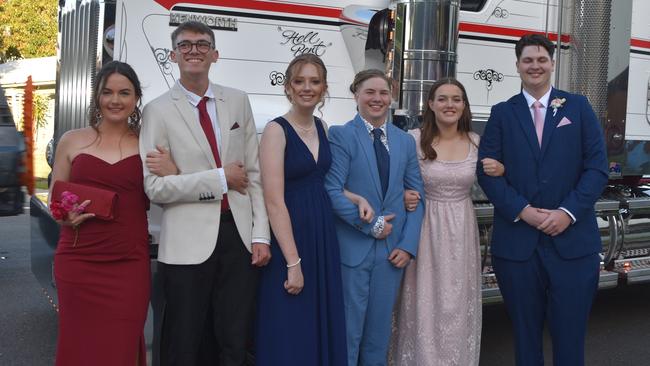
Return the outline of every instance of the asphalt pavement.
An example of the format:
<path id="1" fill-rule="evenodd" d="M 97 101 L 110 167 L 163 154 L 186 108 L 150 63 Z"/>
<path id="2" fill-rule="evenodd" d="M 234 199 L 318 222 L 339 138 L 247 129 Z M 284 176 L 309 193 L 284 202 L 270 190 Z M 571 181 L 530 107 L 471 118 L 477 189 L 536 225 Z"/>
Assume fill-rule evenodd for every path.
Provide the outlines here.
<path id="1" fill-rule="evenodd" d="M 30 263 L 29 210 L 24 215 L 10 217 L 0 217 L 0 366 L 44 366 L 53 364 L 56 344 L 57 318 L 56 312 L 39 284 L 31 273 Z M 650 284 L 630 286 L 623 286 L 599 292 L 590 319 L 586 349 L 586 366 L 607 366 L 650 365 Z M 508 317 L 502 304 L 484 306 L 483 311 L 482 344 L 480 366 L 513 366 L 513 340 Z M 547 335 L 545 345 L 546 365 L 551 365 L 552 355 L 550 340 Z M 152 330 L 147 329 L 148 337 Z"/>
<path id="2" fill-rule="evenodd" d="M 30 246 L 29 215 L 27 209 L 26 214 L 18 216 L 0 217 L 0 365 L 13 366 L 30 366 L 53 365 L 56 344 L 57 328 L 57 316 L 53 306 L 49 302 L 47 297 L 31 272 L 30 259 Z"/>
<path id="3" fill-rule="evenodd" d="M 650 284 L 629 286 L 621 285 L 617 288 L 599 291 L 593 306 L 588 327 L 585 357 L 587 366 L 643 366 L 650 365 Z M 503 304 L 483 306 L 483 315 L 482 342 L 480 366 L 514 366 L 513 339 L 510 322 Z M 544 345 L 545 365 L 552 365 L 552 351 L 551 340 L 547 331 Z"/>

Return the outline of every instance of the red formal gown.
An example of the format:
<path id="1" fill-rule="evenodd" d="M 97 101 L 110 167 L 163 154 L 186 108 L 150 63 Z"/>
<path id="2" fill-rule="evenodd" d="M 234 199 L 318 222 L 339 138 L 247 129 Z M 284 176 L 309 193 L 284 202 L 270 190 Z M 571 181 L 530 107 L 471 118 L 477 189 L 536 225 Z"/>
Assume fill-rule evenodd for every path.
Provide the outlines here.
<path id="1" fill-rule="evenodd" d="M 78 236 L 75 244 L 75 233 L 70 226 L 62 227 L 60 238 L 55 256 L 54 271 L 59 300 L 59 327 L 56 366 L 94 365 L 119 366 L 123 365 L 134 366 L 139 359 L 139 365 L 146 365 L 143 331 L 150 293 L 150 269 L 148 249 L 148 233 L 146 211 L 148 204 L 143 188 L 142 164 L 139 155 L 131 156 L 112 164 L 89 154 L 80 154 L 72 161 L 69 181 L 114 191 L 118 195 L 114 220 L 106 221 L 94 218 L 87 220 L 78 227 Z"/>

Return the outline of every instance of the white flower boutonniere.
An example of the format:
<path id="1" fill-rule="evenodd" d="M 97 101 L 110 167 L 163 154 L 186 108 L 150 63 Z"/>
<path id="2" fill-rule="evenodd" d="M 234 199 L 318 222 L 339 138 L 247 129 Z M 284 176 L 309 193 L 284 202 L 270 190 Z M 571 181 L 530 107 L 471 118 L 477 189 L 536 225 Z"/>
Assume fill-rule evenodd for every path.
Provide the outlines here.
<path id="1" fill-rule="evenodd" d="M 566 98 L 560 98 L 556 97 L 551 101 L 550 105 L 553 109 L 553 118 L 556 115 L 558 108 L 562 107 L 565 102 L 566 102 Z"/>

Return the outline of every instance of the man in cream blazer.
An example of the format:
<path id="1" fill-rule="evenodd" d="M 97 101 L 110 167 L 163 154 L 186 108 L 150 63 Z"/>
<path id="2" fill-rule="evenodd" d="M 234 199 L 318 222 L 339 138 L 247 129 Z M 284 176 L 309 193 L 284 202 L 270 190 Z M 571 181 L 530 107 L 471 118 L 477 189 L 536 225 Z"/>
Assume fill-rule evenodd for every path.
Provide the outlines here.
<path id="1" fill-rule="evenodd" d="M 144 108 L 140 138 L 140 150 L 144 166 L 144 187 L 151 201 L 160 205 L 163 209 L 158 259 L 161 269 L 165 307 L 161 341 L 161 365 L 200 365 L 217 363 L 212 357 L 217 357 L 219 365 L 243 365 L 245 359 L 257 289 L 257 267 L 265 265 L 270 258 L 269 244 L 270 238 L 269 226 L 261 189 L 258 161 L 258 144 L 255 125 L 247 96 L 243 92 L 211 83 L 208 78 L 209 67 L 218 59 L 213 31 L 201 23 L 185 21 L 172 34 L 173 50 L 170 58 L 179 65 L 180 79 L 169 91 L 152 101 Z M 161 162 L 160 154 L 170 154 L 179 174 L 161 177 L 155 174 Z M 204 341 L 216 336 L 216 345 Z"/>

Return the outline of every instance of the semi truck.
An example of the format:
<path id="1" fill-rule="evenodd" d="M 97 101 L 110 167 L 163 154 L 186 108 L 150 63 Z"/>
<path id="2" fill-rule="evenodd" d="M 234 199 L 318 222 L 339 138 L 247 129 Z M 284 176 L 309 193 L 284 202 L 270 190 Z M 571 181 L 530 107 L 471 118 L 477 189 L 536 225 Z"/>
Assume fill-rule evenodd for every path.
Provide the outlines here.
<path id="1" fill-rule="evenodd" d="M 481 134 L 493 106 L 522 90 L 515 66 L 514 43 L 526 33 L 546 34 L 557 45 L 554 86 L 587 96 L 602 124 L 608 154 L 610 182 L 595 206 L 603 244 L 599 288 L 607 288 L 650 281 L 650 181 L 645 177 L 650 174 L 650 29 L 646 18 L 650 11 L 650 2 L 643 0 L 259 0 L 69 0 L 60 0 L 55 124 L 52 149 L 65 131 L 88 126 L 87 114 L 96 73 L 104 62 L 115 59 L 132 64 L 142 83 L 144 104 L 171 88 L 180 75 L 170 58 L 171 44 L 170 35 L 175 26 L 188 19 L 202 22 L 213 28 L 220 57 L 209 77 L 215 82 L 244 90 L 249 96 L 258 130 L 290 107 L 283 93 L 284 71 L 292 58 L 307 51 L 321 57 L 328 68 L 329 97 L 320 115 L 329 125 L 343 124 L 354 116 L 355 104 L 348 88 L 356 72 L 370 68 L 383 69 L 393 81 L 392 123 L 406 129 L 418 127 L 430 85 L 441 77 L 454 76 L 465 85 L 472 108 L 474 130 Z M 51 266 L 59 229 L 49 213 L 44 195 L 36 195 L 29 201 L 32 221 L 32 270 L 56 305 Z M 479 226 L 482 261 L 482 292 L 484 303 L 499 301 L 500 294 L 491 265 L 489 244 L 494 210 L 477 185 L 472 193 Z M 161 210 L 153 204 L 149 214 L 152 261 L 156 257 Z"/>

